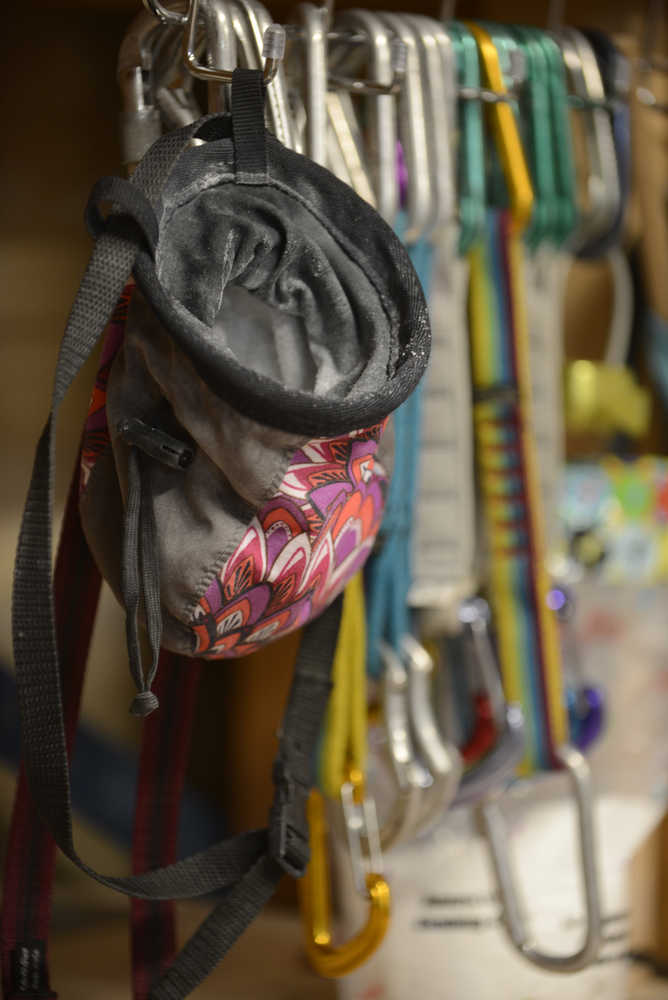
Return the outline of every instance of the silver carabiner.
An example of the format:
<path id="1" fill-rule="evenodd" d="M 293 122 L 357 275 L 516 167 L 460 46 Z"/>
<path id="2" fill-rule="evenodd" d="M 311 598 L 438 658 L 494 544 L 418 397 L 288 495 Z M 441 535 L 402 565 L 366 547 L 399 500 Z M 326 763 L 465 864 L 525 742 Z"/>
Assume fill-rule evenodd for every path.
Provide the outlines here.
<path id="1" fill-rule="evenodd" d="M 393 51 L 391 35 L 378 15 L 369 11 L 356 9 L 337 13 L 334 29 L 338 32 L 361 32 L 368 40 L 368 53 L 369 75 L 383 87 L 375 95 L 367 97 L 367 127 L 370 168 L 379 212 L 390 225 L 394 225 L 399 207 L 399 192 L 397 172 L 397 141 L 395 97 L 386 91 L 395 76 L 396 47 Z M 330 48 L 330 78 L 336 87 L 336 80 L 340 78 L 340 65 L 336 60 L 337 54 L 341 56 L 341 46 Z M 356 53 L 346 50 L 344 54 L 348 60 Z M 333 75 L 332 66 L 336 66 L 337 74 Z"/>
<path id="2" fill-rule="evenodd" d="M 503 923 L 513 945 L 532 964 L 547 971 L 567 973 L 583 969 L 596 959 L 601 946 L 602 930 L 600 895 L 596 858 L 592 795 L 589 765 L 581 752 L 569 744 L 556 750 L 556 755 L 568 776 L 577 807 L 580 865 L 584 888 L 585 914 L 585 935 L 581 947 L 571 954 L 555 955 L 542 952 L 535 946 L 527 929 L 521 906 L 508 850 L 508 837 L 497 796 L 480 804 L 479 812 L 485 831 L 500 893 Z"/>
<path id="3" fill-rule="evenodd" d="M 400 14 L 384 13 L 379 15 L 386 26 L 404 46 L 406 53 L 406 76 L 399 94 L 397 109 L 398 130 L 407 169 L 406 208 L 406 227 L 402 237 L 407 244 L 412 244 L 430 234 L 434 226 L 437 206 L 429 168 L 430 150 L 427 140 L 425 109 L 425 85 L 419 53 L 418 36 L 409 19 Z"/>
<path id="4" fill-rule="evenodd" d="M 463 768 L 461 756 L 454 743 L 444 740 L 437 724 L 432 701 L 432 682 L 434 670 L 433 660 L 425 648 L 412 635 L 406 634 L 401 638 L 401 650 L 408 669 L 408 699 L 410 723 L 421 755 L 433 779 L 432 783 L 425 792 L 425 804 L 420 821 L 419 832 L 425 832 L 439 820 L 455 799 Z"/>
<path id="5" fill-rule="evenodd" d="M 142 0 L 144 6 L 149 13 L 165 25 L 170 25 L 184 27 L 188 24 L 189 12 L 189 7 L 184 12 L 165 7 L 159 0 Z"/>
<path id="6" fill-rule="evenodd" d="M 424 813 L 425 791 L 429 783 L 429 778 L 419 764 L 416 758 L 411 735 L 407 701 L 408 697 L 408 675 L 402 660 L 388 643 L 381 642 L 380 650 L 385 669 L 383 677 L 383 709 L 385 729 L 397 793 L 389 820 L 381 827 L 380 836 L 382 848 L 385 852 L 400 843 L 412 838 L 419 827 Z"/>
<path id="7" fill-rule="evenodd" d="M 203 0 L 203 17 L 205 29 L 207 62 L 211 68 L 218 68 L 230 73 L 237 67 L 237 44 L 226 0 Z M 216 81 L 210 81 L 208 87 L 209 112 L 223 112 L 230 109 L 230 95 L 228 87 Z"/>
<path id="8" fill-rule="evenodd" d="M 595 55 L 586 37 L 574 29 L 563 28 L 553 36 L 561 49 L 574 96 L 581 101 L 589 168 L 587 183 L 588 210 L 584 214 L 583 221 L 574 235 L 573 240 L 576 246 L 597 237 L 611 226 L 617 211 L 620 197 L 619 178 L 611 125 L 608 113 L 601 105 L 605 100 L 605 92 Z"/>
<path id="9" fill-rule="evenodd" d="M 377 207 L 367 164 L 363 138 L 350 93 L 345 91 L 329 90 L 326 95 L 327 118 L 328 122 L 327 143 L 327 156 L 329 169 L 340 179 L 351 186 L 359 196 L 373 207 Z"/>
<path id="10" fill-rule="evenodd" d="M 120 121 L 122 163 L 130 170 L 138 163 L 155 140 L 160 137 L 162 130 L 160 114 L 154 103 L 149 82 L 153 68 L 152 62 L 151 43 L 155 36 L 164 32 L 164 28 L 145 12 L 141 11 L 131 23 L 121 43 L 117 64 L 117 80 L 122 94 L 122 109 Z"/>
<path id="11" fill-rule="evenodd" d="M 309 158 L 323 166 L 327 166 L 327 48 L 328 14 L 327 8 L 308 2 L 298 4 L 297 12 L 301 27 L 299 36 L 304 54 L 304 98 L 306 118 L 306 134 L 305 153 Z"/>
<path id="12" fill-rule="evenodd" d="M 490 611 L 486 601 L 477 596 L 461 602 L 457 614 L 459 625 L 468 639 L 472 656 L 472 665 L 478 674 L 487 700 L 494 729 L 494 742 L 490 749 L 477 761 L 465 770 L 453 802 L 454 807 L 476 804 L 512 779 L 525 753 L 525 736 L 523 715 L 519 706 L 507 703 L 504 696 L 499 670 L 489 632 Z"/>
<path id="13" fill-rule="evenodd" d="M 200 0 L 191 0 L 184 44 L 184 61 L 192 75 L 209 82 L 229 83 L 232 81 L 233 71 L 219 67 L 206 66 L 199 62 L 197 55 L 196 34 Z M 272 23 L 270 19 L 262 26 L 258 50 L 261 54 L 260 58 L 263 62 L 264 78 L 267 83 L 272 82 L 279 75 L 285 47 L 285 32 L 282 26 Z M 240 7 L 250 15 L 252 0 L 246 0 Z M 275 92 L 273 88 L 268 91 L 270 95 Z M 254 27 L 257 22 L 253 19 Z"/>
<path id="14" fill-rule="evenodd" d="M 449 38 L 439 23 L 431 18 L 416 14 L 404 15 L 416 33 L 422 76 L 425 86 L 425 113 L 427 138 L 429 149 L 428 163 L 436 208 L 433 227 L 437 230 L 456 223 L 456 179 L 454 145 L 454 138 L 456 134 L 457 88 L 453 49 Z"/>

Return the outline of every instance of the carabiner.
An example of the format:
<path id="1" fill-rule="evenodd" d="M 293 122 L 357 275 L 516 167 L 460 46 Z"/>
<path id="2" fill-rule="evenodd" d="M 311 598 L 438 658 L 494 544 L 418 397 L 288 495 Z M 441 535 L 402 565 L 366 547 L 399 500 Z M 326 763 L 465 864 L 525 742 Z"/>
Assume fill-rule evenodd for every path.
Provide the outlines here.
<path id="1" fill-rule="evenodd" d="M 584 941 L 577 951 L 564 955 L 550 955 L 539 950 L 532 942 L 524 920 L 508 851 L 508 837 L 497 797 L 481 803 L 479 811 L 484 827 L 501 897 L 504 926 L 514 947 L 532 964 L 547 971 L 558 972 L 573 972 L 584 968 L 596 959 L 601 945 L 601 908 L 595 851 L 592 795 L 588 763 L 580 751 L 568 744 L 554 751 L 569 778 L 577 806 L 580 862 L 584 886 L 586 925 Z"/>
<path id="2" fill-rule="evenodd" d="M 471 665 L 480 678 L 480 689 L 474 697 L 476 711 L 473 730 L 460 749 L 464 761 L 469 764 L 462 777 L 453 802 L 453 807 L 476 804 L 511 780 L 525 752 L 524 718 L 517 704 L 508 704 L 505 699 L 499 670 L 489 632 L 490 611 L 487 602 L 477 596 L 461 602 L 458 612 L 459 622 L 470 645 Z"/>
<path id="3" fill-rule="evenodd" d="M 428 651 L 412 635 L 406 634 L 401 639 L 401 651 L 408 668 L 408 700 L 410 720 L 419 750 L 433 779 L 431 785 L 425 792 L 426 806 L 422 812 L 418 832 L 424 832 L 436 823 L 447 810 L 455 798 L 463 770 L 462 758 L 455 744 L 444 739 L 437 724 L 432 702 L 432 677 L 434 670 L 434 662 Z"/>
<path id="4" fill-rule="evenodd" d="M 370 870 L 364 874 L 363 891 L 368 896 L 370 908 L 367 922 L 361 930 L 345 943 L 338 945 L 332 944 L 331 918 L 331 888 L 327 860 L 325 802 L 323 796 L 316 790 L 312 790 L 307 809 L 310 833 L 311 859 L 305 875 L 299 885 L 302 918 L 308 959 L 316 972 L 327 978 L 337 978 L 348 974 L 365 962 L 381 944 L 389 925 L 390 911 L 390 890 L 381 872 Z M 375 812 L 369 800 L 364 798 L 360 779 L 351 774 L 351 781 L 343 784 L 341 791 L 349 843 L 353 840 L 357 845 L 351 853 L 361 864 L 362 852 L 361 841 L 364 836 L 371 846 L 374 840 L 373 828 Z M 378 863 L 371 857 L 371 868 Z"/>
<path id="5" fill-rule="evenodd" d="M 408 706 L 408 674 L 402 660 L 389 644 L 381 641 L 380 652 L 384 665 L 383 686 L 383 714 L 389 752 L 397 790 L 390 817 L 380 830 L 381 847 L 386 851 L 414 836 L 420 826 L 425 810 L 425 797 L 430 780 L 416 758 L 412 739 Z"/>

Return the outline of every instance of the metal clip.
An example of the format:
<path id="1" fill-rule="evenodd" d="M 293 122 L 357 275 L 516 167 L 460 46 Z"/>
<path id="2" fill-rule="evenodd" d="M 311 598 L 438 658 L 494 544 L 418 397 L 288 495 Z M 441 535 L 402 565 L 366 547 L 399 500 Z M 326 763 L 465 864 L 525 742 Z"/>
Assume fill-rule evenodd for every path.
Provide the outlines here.
<path id="1" fill-rule="evenodd" d="M 384 871 L 379 827 L 374 799 L 366 794 L 363 788 L 361 774 L 352 771 L 350 779 L 341 786 L 340 795 L 354 880 L 357 891 L 365 898 L 370 898 L 366 878 L 371 874 L 382 875 Z M 366 841 L 366 852 L 362 847 Z"/>
<path id="2" fill-rule="evenodd" d="M 389 926 L 390 910 L 390 891 L 387 883 L 380 873 L 370 870 L 364 876 L 364 895 L 369 898 L 370 908 L 367 922 L 359 932 L 341 945 L 332 945 L 331 916 L 331 890 L 327 859 L 325 805 L 322 795 L 314 789 L 308 801 L 308 818 L 310 834 L 311 859 L 305 875 L 299 885 L 299 890 L 307 956 L 315 971 L 325 977 L 337 978 L 348 974 L 365 962 L 381 943 Z M 354 817 L 354 840 L 362 855 L 361 839 L 366 831 L 369 844 L 373 840 L 371 812 L 368 800 L 362 797 L 361 804 L 354 804 L 355 794 L 359 794 L 360 785 L 355 785 L 356 776 L 351 775 L 351 781 L 344 784 L 342 791 L 342 802 L 350 817 Z M 354 801 L 350 805 L 349 793 Z"/>
<path id="3" fill-rule="evenodd" d="M 390 43 L 390 60 L 392 76 L 388 83 L 382 83 L 373 79 L 359 79 L 351 78 L 341 75 L 330 73 L 329 78 L 331 84 L 340 89 L 348 90 L 354 94 L 374 96 L 383 95 L 395 95 L 400 92 L 406 72 L 407 64 L 407 53 L 405 45 L 399 38 L 393 38 Z"/>
<path id="4" fill-rule="evenodd" d="M 177 25 L 183 27 L 187 25 L 190 11 L 188 9 L 184 12 L 165 7 L 159 0 L 142 0 L 145 8 L 155 17 L 165 25 Z"/>
<path id="5" fill-rule="evenodd" d="M 189 70 L 193 76 L 208 81 L 224 83 L 231 83 L 233 76 L 233 71 L 217 67 L 212 67 L 201 64 L 198 60 L 196 52 L 196 36 L 197 18 L 200 0 L 191 0 L 187 21 L 187 28 L 184 44 L 184 60 Z M 285 51 L 285 30 L 279 24 L 270 24 L 263 33 L 264 80 L 267 84 L 272 81 L 277 74 Z M 156 0 L 146 0 L 152 3 Z"/>
<path id="6" fill-rule="evenodd" d="M 389 645 L 383 642 L 381 646 L 381 656 L 385 667 L 383 679 L 383 713 L 390 757 L 397 789 L 397 795 L 390 818 L 381 829 L 380 836 L 383 850 L 388 850 L 397 844 L 412 837 L 419 826 L 424 810 L 424 795 L 430 780 L 416 759 L 411 735 L 408 708 L 408 675 L 402 660 Z"/>
<path id="7" fill-rule="evenodd" d="M 440 819 L 455 799 L 463 768 L 462 758 L 454 743 L 443 739 L 436 721 L 432 700 L 432 680 L 434 669 L 433 659 L 424 647 L 412 635 L 402 636 L 401 649 L 408 667 L 408 698 L 410 718 L 418 747 L 432 777 L 432 785 L 425 791 L 426 807 L 422 812 L 418 833 L 426 831 Z"/>
<path id="8" fill-rule="evenodd" d="M 592 795 L 589 766 L 583 755 L 574 746 L 566 745 L 556 750 L 556 756 L 569 777 L 577 808 L 580 862 L 584 888 L 585 910 L 585 936 L 581 947 L 573 953 L 564 955 L 551 955 L 540 951 L 533 943 L 525 924 L 508 850 L 508 837 L 500 808 L 496 798 L 482 803 L 479 811 L 484 826 L 497 879 L 503 910 L 503 922 L 512 944 L 533 965 L 552 972 L 573 972 L 584 968 L 596 959 L 601 945 L 601 909 L 595 847 Z"/>

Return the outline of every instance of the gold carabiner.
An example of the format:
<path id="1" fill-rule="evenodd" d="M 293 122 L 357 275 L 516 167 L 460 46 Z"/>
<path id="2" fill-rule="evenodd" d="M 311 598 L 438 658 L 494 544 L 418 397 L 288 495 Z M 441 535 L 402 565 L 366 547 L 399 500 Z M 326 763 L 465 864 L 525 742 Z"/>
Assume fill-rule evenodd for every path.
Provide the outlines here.
<path id="1" fill-rule="evenodd" d="M 315 789 L 310 794 L 307 811 L 310 833 L 311 859 L 305 875 L 298 885 L 307 956 L 314 970 L 323 977 L 336 978 L 346 975 L 364 963 L 380 945 L 389 926 L 390 910 L 390 891 L 387 883 L 380 873 L 368 872 L 365 876 L 365 885 L 370 907 L 368 918 L 363 928 L 349 940 L 339 945 L 332 944 L 331 914 L 331 889 L 327 855 L 327 828 L 324 796 Z M 352 793 L 357 796 L 361 789 L 361 782 Z M 362 801 L 358 799 L 357 804 L 361 809 Z"/>
<path id="2" fill-rule="evenodd" d="M 364 789 L 364 770 L 367 751 L 366 736 L 365 638 L 364 593 L 361 573 L 348 582 L 345 593 L 342 619 L 332 673 L 333 686 L 323 738 L 320 768 L 320 784 L 327 798 L 340 798 L 347 839 L 348 851 L 356 890 L 369 902 L 370 910 L 366 924 L 354 937 L 340 945 L 332 944 L 331 915 L 331 893 L 328 857 L 325 797 L 318 790 L 311 791 L 307 811 L 309 827 L 311 859 L 305 875 L 298 885 L 307 956 L 314 970 L 324 977 L 337 978 L 346 975 L 365 962 L 382 942 L 389 924 L 390 910 L 390 889 L 382 874 L 382 854 L 375 805 Z"/>

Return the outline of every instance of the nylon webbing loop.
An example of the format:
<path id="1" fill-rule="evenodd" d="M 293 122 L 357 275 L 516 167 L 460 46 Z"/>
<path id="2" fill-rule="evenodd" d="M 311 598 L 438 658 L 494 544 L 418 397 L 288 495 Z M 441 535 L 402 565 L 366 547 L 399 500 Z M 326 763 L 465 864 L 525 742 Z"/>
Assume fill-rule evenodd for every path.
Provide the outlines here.
<path id="1" fill-rule="evenodd" d="M 556 620 L 547 603 L 549 584 L 546 568 L 541 504 L 532 434 L 528 336 L 522 298 L 522 247 L 518 236 L 513 234 L 506 213 L 489 212 L 486 238 L 471 254 L 470 314 L 473 382 L 476 395 L 474 418 L 483 512 L 490 545 L 490 590 L 506 697 L 508 701 L 521 703 L 525 718 L 528 746 L 524 772 L 559 766 L 554 752 L 567 738 L 565 703 L 562 690 L 561 660 Z M 497 393 L 489 391 L 500 385 L 514 390 Z"/>
<path id="2" fill-rule="evenodd" d="M 233 71 L 232 86 L 232 124 L 235 153 L 235 164 L 237 180 L 242 183 L 264 183 L 267 175 L 267 154 L 264 109 L 266 86 L 261 70 L 238 68 Z"/>
<path id="3" fill-rule="evenodd" d="M 414 513 L 410 603 L 415 608 L 443 607 L 444 595 L 451 595 L 454 602 L 471 594 L 475 585 L 475 496 L 469 348 L 467 315 L 468 259 L 457 257 L 453 236 L 446 234 L 435 246 L 434 279 L 429 301 L 432 330 L 432 349 L 423 392 L 419 450 L 419 471 Z"/>

